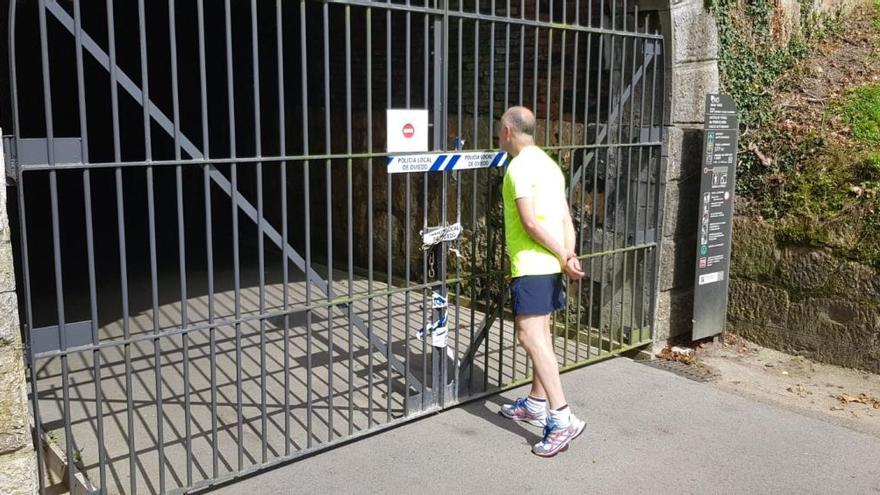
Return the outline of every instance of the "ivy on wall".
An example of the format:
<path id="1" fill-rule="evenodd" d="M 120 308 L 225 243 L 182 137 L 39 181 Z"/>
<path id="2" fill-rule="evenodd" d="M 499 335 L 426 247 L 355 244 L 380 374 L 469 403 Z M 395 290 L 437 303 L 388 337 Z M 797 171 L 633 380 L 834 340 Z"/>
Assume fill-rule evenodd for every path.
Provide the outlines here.
<path id="1" fill-rule="evenodd" d="M 749 132 L 768 123 L 774 118 L 770 107 L 772 88 L 776 80 L 800 60 L 809 55 L 814 42 L 835 32 L 841 25 L 839 15 L 820 15 L 815 11 L 811 0 L 800 0 L 800 17 L 787 42 L 780 42 L 778 18 L 773 14 L 777 13 L 774 0 L 710 0 L 709 8 L 715 17 L 719 35 L 719 68 L 722 90 L 731 95 L 739 107 L 742 139 L 740 143 L 738 171 L 738 194 L 749 196 L 761 187 L 766 171 L 756 153 L 750 149 Z"/>

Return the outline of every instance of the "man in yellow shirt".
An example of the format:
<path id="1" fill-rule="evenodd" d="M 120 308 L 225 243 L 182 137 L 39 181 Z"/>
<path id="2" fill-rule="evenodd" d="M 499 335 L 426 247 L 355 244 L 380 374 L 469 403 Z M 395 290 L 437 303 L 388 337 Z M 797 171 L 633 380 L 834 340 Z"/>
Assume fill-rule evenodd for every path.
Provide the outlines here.
<path id="1" fill-rule="evenodd" d="M 506 241 L 511 268 L 511 295 L 517 338 L 532 360 L 534 367 L 534 378 L 529 396 L 501 407 L 501 414 L 510 419 L 544 427 L 543 439 L 531 448 L 534 454 L 544 457 L 551 457 L 568 448 L 569 443 L 583 432 L 586 424 L 572 414 L 564 397 L 550 331 L 550 314 L 565 307 L 565 295 L 563 291 L 562 272 L 574 280 L 585 276 L 574 250 L 575 234 L 565 194 L 565 181 L 559 166 L 543 151 L 534 144 L 536 122 L 534 114 L 526 107 L 512 107 L 501 117 L 498 127 L 499 146 L 512 157 L 504 177 L 503 190 Z"/>

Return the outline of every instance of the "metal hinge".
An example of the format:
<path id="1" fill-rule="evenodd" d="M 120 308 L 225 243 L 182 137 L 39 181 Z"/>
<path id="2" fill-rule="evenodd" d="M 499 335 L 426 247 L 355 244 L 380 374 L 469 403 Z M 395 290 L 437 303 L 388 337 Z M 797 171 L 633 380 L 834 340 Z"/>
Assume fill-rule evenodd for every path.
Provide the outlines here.
<path id="1" fill-rule="evenodd" d="M 48 143 L 46 138 L 21 138 L 17 140 L 13 136 L 4 135 L 3 142 L 4 166 L 8 184 L 14 184 L 17 177 L 18 168 L 22 166 L 48 166 Z M 54 165 L 71 164 L 82 164 L 82 139 L 78 137 L 54 137 L 52 141 L 54 149 L 53 160 Z"/>

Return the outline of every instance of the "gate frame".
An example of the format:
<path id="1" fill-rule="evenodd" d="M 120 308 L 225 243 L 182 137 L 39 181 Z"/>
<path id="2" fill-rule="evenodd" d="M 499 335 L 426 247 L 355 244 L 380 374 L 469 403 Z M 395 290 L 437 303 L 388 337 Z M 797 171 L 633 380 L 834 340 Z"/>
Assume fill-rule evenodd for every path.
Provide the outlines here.
<path id="1" fill-rule="evenodd" d="M 42 61 L 45 73 L 48 73 L 48 60 L 45 49 L 46 11 L 50 12 L 56 20 L 62 23 L 68 31 L 82 41 L 77 43 L 86 49 L 116 80 L 114 90 L 120 85 L 138 102 L 149 102 L 149 116 L 167 133 L 181 144 L 175 147 L 178 154 L 182 148 L 192 157 L 186 163 L 200 163 L 211 170 L 209 178 L 236 202 L 242 211 L 257 224 L 261 239 L 265 234 L 284 251 L 286 257 L 302 270 L 309 274 L 309 284 L 315 283 L 326 292 L 327 283 L 309 265 L 306 269 L 306 261 L 288 244 L 283 243 L 282 235 L 269 224 L 239 191 L 232 193 L 233 187 L 223 174 L 214 167 L 212 163 L 225 163 L 223 160 L 207 160 L 193 143 L 186 138 L 169 118 L 141 92 L 140 88 L 120 70 L 115 64 L 111 65 L 112 56 L 107 53 L 77 26 L 73 27 L 74 19 L 53 0 L 40 0 L 40 13 L 41 35 L 43 39 L 43 57 Z M 460 399 L 458 391 L 454 391 L 454 399 L 448 405 L 445 397 L 448 388 L 442 387 L 438 397 L 428 394 L 432 407 L 422 411 L 410 412 L 407 416 L 384 425 L 374 426 L 370 429 L 348 437 L 325 443 L 313 449 L 300 450 L 297 455 L 290 457 L 280 457 L 273 461 L 260 464 L 252 468 L 256 471 L 278 463 L 288 462 L 302 455 L 307 455 L 312 452 L 322 450 L 338 443 L 345 443 L 361 436 L 370 434 L 434 411 L 437 406 L 442 407 L 449 405 L 472 401 L 519 385 L 528 380 L 509 383 L 500 389 L 471 395 L 464 400 Z M 444 105 L 449 103 L 447 94 L 448 78 L 441 76 L 436 68 L 443 67 L 443 73 L 447 74 L 448 62 L 447 57 L 440 55 L 441 50 L 435 50 L 434 57 L 435 68 L 433 85 L 435 98 L 434 115 L 434 122 L 443 121 L 442 133 L 438 125 L 434 125 L 434 137 L 435 149 L 440 150 L 444 148 L 435 144 L 448 142 L 447 129 L 448 112 Z M 46 110 L 47 116 L 46 165 L 23 165 L 15 168 L 19 184 L 23 184 L 23 177 L 25 170 L 59 170 L 67 168 L 79 168 L 83 165 L 93 165 L 73 162 L 58 165 L 54 141 L 61 138 L 54 138 L 51 128 L 51 103 Z M 434 20 L 434 38 L 435 46 L 443 45 L 442 55 L 448 55 L 448 37 L 450 10 L 446 6 L 442 9 L 419 9 L 420 12 L 427 10 Z M 387 357 L 392 367 L 399 368 L 403 367 L 389 351 L 384 342 L 366 329 L 362 320 L 351 314 L 354 325 L 369 338 L 370 346 L 375 347 Z M 324 3 L 339 4 L 369 8 L 396 10 L 413 10 L 397 4 L 391 4 L 387 7 L 367 0 L 328 0 Z M 562 370 L 574 369 L 596 361 L 605 359 L 630 350 L 645 346 L 644 342 L 633 345 L 619 347 L 614 351 L 599 355 L 585 361 L 562 367 Z M 16 83 L 14 55 L 15 51 L 14 34 L 15 17 L 14 12 L 14 1 L 10 5 L 11 12 L 10 19 L 10 47 L 13 88 Z M 493 15 L 476 14 L 470 16 L 459 14 L 464 18 L 472 18 L 478 20 L 488 20 L 494 26 L 498 24 L 517 24 L 519 20 Z M 433 359 L 433 371 L 435 379 L 442 373 L 443 378 L 447 376 L 445 351 L 440 357 L 435 351 Z M 56 355 L 64 357 L 69 351 L 65 342 L 63 308 L 59 312 L 59 342 L 61 349 Z M 441 249 L 441 291 L 445 294 L 447 281 L 446 274 L 446 251 Z M 492 320 L 503 310 L 499 308 L 488 312 L 480 333 L 485 334 L 492 325 Z M 250 162 L 277 161 L 270 157 L 257 156 L 250 158 L 234 158 L 227 162 Z M 626 35 L 627 33 L 611 30 L 584 28 L 583 31 L 614 36 Z M 652 329 L 656 311 L 656 295 L 652 287 L 650 317 Z M 312 155 L 309 159 L 353 158 L 355 155 L 350 154 L 337 156 L 329 155 Z M 424 394 L 429 392 L 412 376 L 410 386 Z M 593 252 L 581 259 L 590 259 L 621 250 Z M 351 301 L 329 304 L 339 310 L 350 309 Z M 466 355 L 472 360 L 477 348 L 482 340 L 472 344 Z M 18 109 L 14 108 L 16 131 L 15 137 L 17 143 L 23 141 L 18 134 Z M 287 316 L 295 311 L 288 310 L 277 314 L 261 314 L 261 319 L 274 316 Z M 26 280 L 27 253 L 26 240 L 22 240 L 25 245 L 22 251 L 24 262 Z M 659 256 L 655 255 L 654 272 L 656 281 L 659 270 Z M 19 193 L 19 212 L 24 212 L 23 193 Z M 661 149 L 666 150 L 665 138 L 661 134 L 659 138 Z M 463 359 L 456 368 L 456 374 L 464 370 L 463 364 L 467 361 Z M 442 201 L 444 206 L 446 202 L 446 182 L 444 178 L 443 185 L 444 192 Z M 233 479 L 246 474 L 245 470 L 232 475 Z M 554 26 L 564 32 L 572 26 Z M 26 281 L 27 301 L 30 302 L 29 285 Z M 642 248 L 656 251 L 658 246 L 654 245 Z M 31 367 L 33 384 L 36 379 L 35 370 Z M 114 164 L 117 166 L 137 164 L 132 162 Z M 58 250 L 56 245 L 56 264 L 60 263 Z M 653 146 L 653 143 L 638 143 L 642 146 Z M 662 215 L 659 203 L 655 203 L 658 207 L 658 215 Z M 441 206 L 445 222 L 446 208 Z M 581 169 L 575 170 L 571 171 L 579 176 Z M 40 426 L 37 422 L 36 430 L 39 437 Z M 38 417 L 38 405 L 34 403 L 35 411 Z M 170 335 L 174 333 L 157 335 L 150 338 Z M 45 102 L 50 103 L 50 98 L 47 93 Z M 534 25 L 540 26 L 543 24 L 535 20 Z M 658 234 L 662 224 L 657 222 Z M 30 313 L 30 305 L 26 304 L 27 312 Z M 382 152 L 369 154 L 383 156 Z M 34 357 L 29 351 L 29 357 L 32 361 Z M 67 442 L 69 452 L 72 442 Z M 59 305 L 63 301 L 63 297 L 59 297 Z M 96 340 L 92 345 L 101 345 Z M 27 327 L 23 324 L 26 334 L 28 331 Z M 17 103 L 13 96 L 13 106 Z M 29 313 L 27 321 L 32 321 Z M 69 426 L 65 431 L 69 436 Z M 47 354 L 39 357 L 46 357 L 53 354 Z M 665 122 L 664 117 L 661 116 L 661 122 Z M 655 58 L 660 52 L 654 52 Z M 664 43 L 661 36 L 659 43 Z M 196 327 L 189 327 L 190 332 Z M 25 158 L 19 155 L 18 160 Z M 26 233 L 21 238 L 26 239 Z M 219 478 L 211 483 L 217 483 Z M 658 202 L 660 193 L 658 188 Z M 21 222 L 24 229 L 25 222 Z M 549 29 L 550 23 L 546 23 Z M 549 132 L 549 120 L 547 126 Z M 666 155 L 665 151 L 660 155 Z M 494 124 L 490 122 L 490 127 Z M 93 332 L 97 330 L 93 327 Z"/>

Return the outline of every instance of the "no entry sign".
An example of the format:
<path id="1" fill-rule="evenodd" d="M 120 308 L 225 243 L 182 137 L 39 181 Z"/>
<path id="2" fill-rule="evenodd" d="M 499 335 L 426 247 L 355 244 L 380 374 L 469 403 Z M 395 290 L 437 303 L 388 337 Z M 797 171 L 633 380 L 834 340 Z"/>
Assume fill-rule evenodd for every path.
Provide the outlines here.
<path id="1" fill-rule="evenodd" d="M 387 109 L 387 149 L 388 153 L 409 152 L 423 152 L 428 151 L 428 111 L 424 109 L 413 110 L 409 109 Z"/>
<path id="2" fill-rule="evenodd" d="M 415 128 L 411 123 L 407 123 L 403 126 L 402 131 L 403 138 L 410 139 L 414 136 L 415 132 Z"/>

